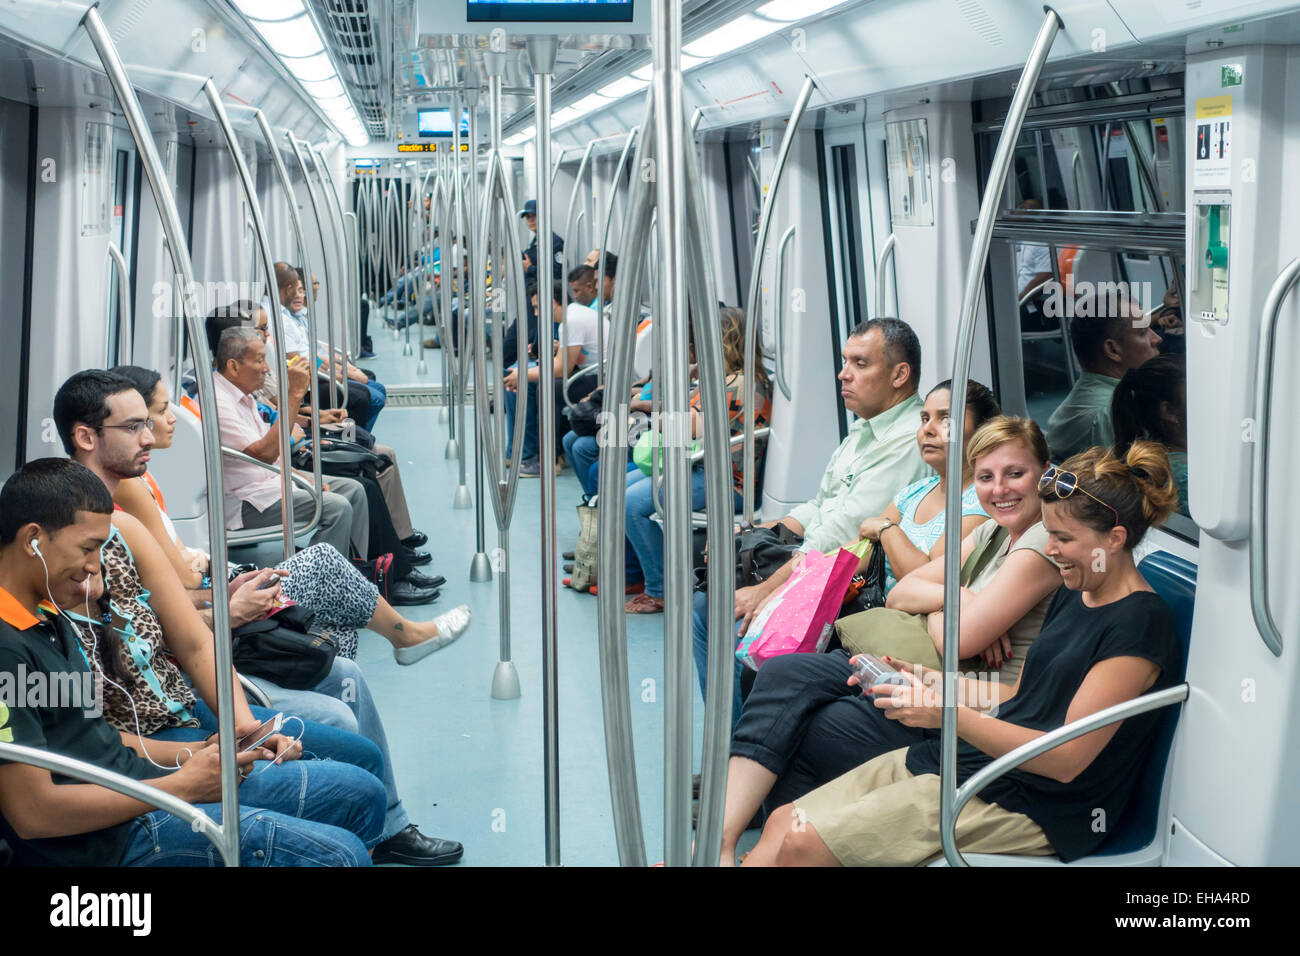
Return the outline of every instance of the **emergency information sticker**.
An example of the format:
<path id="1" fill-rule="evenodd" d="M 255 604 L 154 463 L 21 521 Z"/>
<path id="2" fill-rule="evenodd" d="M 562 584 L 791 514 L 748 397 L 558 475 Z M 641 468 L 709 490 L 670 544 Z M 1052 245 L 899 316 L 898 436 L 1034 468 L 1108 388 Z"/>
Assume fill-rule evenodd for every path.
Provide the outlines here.
<path id="1" fill-rule="evenodd" d="M 1232 97 L 1228 95 L 1196 99 L 1195 115 L 1196 121 L 1194 146 L 1193 179 L 1193 189 L 1231 187 L 1231 129 Z"/>

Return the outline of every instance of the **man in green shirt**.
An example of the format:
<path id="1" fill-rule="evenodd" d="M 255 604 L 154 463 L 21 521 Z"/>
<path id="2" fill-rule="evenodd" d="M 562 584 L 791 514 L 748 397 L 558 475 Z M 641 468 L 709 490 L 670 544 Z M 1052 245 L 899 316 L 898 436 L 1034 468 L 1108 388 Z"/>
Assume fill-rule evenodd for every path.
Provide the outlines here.
<path id="1" fill-rule="evenodd" d="M 1053 459 L 1058 462 L 1093 446 L 1111 447 L 1115 441 L 1110 411 L 1115 387 L 1128 370 L 1140 366 L 1157 355 L 1160 338 L 1137 302 L 1118 296 L 1112 302 L 1099 295 L 1095 300 L 1100 316 L 1074 319 L 1070 327 L 1071 343 L 1082 370 L 1081 377 L 1050 417 L 1046 429 L 1046 436 Z"/>
<path id="2" fill-rule="evenodd" d="M 843 366 L 838 376 L 844 405 L 858 417 L 831 458 L 815 497 L 779 520 L 764 523 L 764 528 L 782 524 L 803 538 L 801 550 L 828 551 L 856 538 L 862 519 L 881 513 L 900 489 L 930 472 L 917 450 L 915 436 L 922 404 L 917 395 L 921 358 L 920 343 L 910 326 L 895 318 L 881 318 L 860 323 L 849 336 L 842 350 Z M 795 565 L 792 559 L 760 584 L 738 589 L 735 595 L 737 634 L 743 633 L 763 601 L 789 579 Z M 694 608 L 694 657 L 703 694 L 708 649 L 707 594 L 697 593 Z M 738 662 L 732 724 L 740 715 Z"/>

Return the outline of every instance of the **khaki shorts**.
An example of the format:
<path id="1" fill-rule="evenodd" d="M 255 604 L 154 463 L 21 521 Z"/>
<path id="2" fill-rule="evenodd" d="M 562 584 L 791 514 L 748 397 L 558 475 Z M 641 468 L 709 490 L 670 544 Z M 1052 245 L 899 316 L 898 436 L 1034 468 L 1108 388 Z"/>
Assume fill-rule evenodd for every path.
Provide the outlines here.
<path id="1" fill-rule="evenodd" d="M 879 756 L 795 801 L 797 818 L 812 825 L 835 857 L 845 866 L 912 866 L 924 864 L 941 854 L 939 776 L 932 773 L 914 777 L 906 768 L 906 747 Z M 975 797 L 966 804 L 958 820 L 956 830 L 958 847 L 965 852 L 1048 855 L 1055 852 L 1040 827 L 1024 814 L 1013 813 Z"/>

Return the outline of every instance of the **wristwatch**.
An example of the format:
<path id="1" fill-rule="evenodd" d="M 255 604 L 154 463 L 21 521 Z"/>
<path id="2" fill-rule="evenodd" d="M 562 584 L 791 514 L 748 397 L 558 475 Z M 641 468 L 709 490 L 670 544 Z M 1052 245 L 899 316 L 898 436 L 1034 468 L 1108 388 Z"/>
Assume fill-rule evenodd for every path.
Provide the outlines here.
<path id="1" fill-rule="evenodd" d="M 899 526 L 891 519 L 886 518 L 878 531 L 877 537 L 878 539 L 883 536 L 883 532 L 889 528 Z"/>

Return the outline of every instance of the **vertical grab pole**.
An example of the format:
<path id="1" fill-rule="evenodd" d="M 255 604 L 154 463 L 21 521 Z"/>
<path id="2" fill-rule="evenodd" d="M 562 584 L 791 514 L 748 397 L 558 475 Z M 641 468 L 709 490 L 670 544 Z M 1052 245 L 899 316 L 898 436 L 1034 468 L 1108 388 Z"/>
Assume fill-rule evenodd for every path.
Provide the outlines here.
<path id="1" fill-rule="evenodd" d="M 692 727 L 692 604 L 690 600 L 692 571 L 690 517 L 691 512 L 689 381 L 687 332 L 688 314 L 685 253 L 687 128 L 683 108 L 681 66 L 681 0 L 656 0 L 652 5 L 652 41 L 654 125 L 659 160 L 655 185 L 660 271 L 664 285 L 664 314 L 655 318 L 662 328 L 664 378 L 655 388 L 661 394 L 670 431 L 663 442 L 665 496 L 664 535 L 665 563 L 665 601 L 664 860 L 669 867 L 690 864 L 690 830 Z"/>
<path id="2" fill-rule="evenodd" d="M 287 359 L 282 314 L 278 309 L 272 308 L 269 316 L 275 341 L 275 362 L 279 411 L 278 423 L 280 464 L 283 560 L 287 561 L 295 553 L 294 536 L 294 493 L 291 464 L 291 428 L 298 410 L 289 408 L 289 395 L 285 367 Z M 260 249 L 268 291 L 276 288 L 272 255 L 253 181 L 214 81 L 209 77 L 203 85 L 203 91 L 214 114 L 241 183 L 256 240 Z M 258 258 L 255 248 L 253 258 Z"/>
<path id="3" fill-rule="evenodd" d="M 456 423 L 452 407 L 455 373 L 451 327 L 451 307 L 454 282 L 454 245 L 453 212 L 455 199 L 452 179 L 455 175 L 452 158 L 445 155 L 440 163 L 442 183 L 442 216 L 440 226 L 440 281 L 438 322 L 443 372 L 442 385 L 442 420 L 448 423 L 448 440 L 444 450 L 444 459 L 458 458 L 459 449 L 456 437 Z"/>
<path id="4" fill-rule="evenodd" d="M 614 172 L 603 227 L 596 278 L 598 291 L 597 302 L 601 305 L 600 313 L 604 311 L 603 293 L 608 241 L 619 187 L 625 166 L 629 158 L 639 132 L 639 127 L 633 127 L 628 132 Z M 599 356 L 604 356 L 604 321 L 597 321 L 597 351 Z M 597 371 L 598 387 L 604 387 L 604 365 L 600 364 Z M 592 175 L 594 188 L 595 175 L 594 170 Z"/>
<path id="5" fill-rule="evenodd" d="M 553 321 L 553 281 L 551 167 L 551 83 L 558 43 L 555 37 L 531 37 L 526 44 L 534 76 L 536 137 L 537 229 L 539 253 L 537 291 L 539 327 L 538 342 L 539 445 L 541 481 L 541 522 L 543 709 L 545 849 L 547 866 L 560 866 L 558 691 L 557 541 L 555 504 L 556 456 L 554 369 L 550 332 Z M 520 375 L 520 384 L 526 388 L 526 375 Z"/>
<path id="6" fill-rule="evenodd" d="M 146 119 L 113 42 L 95 6 L 90 8 L 80 20 L 103 66 L 129 126 L 160 215 L 175 273 L 174 278 L 184 283 L 179 291 L 183 319 L 196 357 L 195 368 L 201 406 L 210 411 L 201 420 L 208 505 L 209 545 L 220 561 L 226 552 L 221 446 L 213 380 L 207 370 L 211 364 L 203 322 L 194 293 L 196 286 L 192 263 L 176 204 Z M 222 820 L 219 837 L 213 838 L 227 866 L 238 866 L 240 840 L 233 711 L 234 703 L 232 655 L 230 643 L 228 589 L 224 574 L 213 577 L 212 589 Z"/>
<path id="7" fill-rule="evenodd" d="M 517 354 L 526 361 L 528 303 L 525 296 L 522 256 L 513 222 L 514 199 L 501 160 L 501 77 L 504 67 L 504 54 L 490 51 L 484 54 L 484 67 L 489 79 L 491 141 L 485 185 L 486 195 L 481 211 L 478 246 L 470 262 L 478 272 L 473 281 L 485 281 L 489 246 L 493 243 L 493 216 L 504 208 L 502 236 L 505 251 L 492 259 L 494 340 L 503 345 L 504 333 L 502 322 L 506 314 L 502 286 L 507 284 L 515 301 Z M 494 493 L 490 496 L 497 524 L 501 563 L 498 570 L 500 629 L 500 657 L 493 674 L 491 694 L 494 699 L 515 699 L 521 695 L 517 671 L 510 655 L 509 529 L 517 493 L 522 452 L 523 427 L 527 412 L 527 388 L 519 392 L 508 476 L 502 477 L 502 434 L 505 412 L 503 399 L 495 404 L 495 414 L 489 413 L 486 388 L 474 390 L 478 439 L 488 453 L 485 457 Z M 476 380 L 486 381 L 486 297 L 474 297 L 480 313 L 473 324 L 476 338 L 473 354 Z M 509 270 L 509 283 L 503 282 Z M 493 354 L 499 357 L 500 347 Z"/>
<path id="8" fill-rule="evenodd" d="M 303 143 L 307 153 L 311 158 L 320 192 L 320 200 L 325 212 L 322 222 L 321 238 L 324 254 L 325 283 L 330 313 L 332 317 L 328 339 L 332 362 L 336 351 L 343 357 L 343 381 L 339 384 L 346 396 L 346 365 L 348 352 L 346 310 L 346 281 L 339 278 L 346 273 L 341 228 L 334 220 L 337 195 L 330 201 L 333 190 L 326 177 L 326 166 L 322 153 L 311 144 Z M 327 232 L 331 242 L 326 243 Z"/>
<path id="9" fill-rule="evenodd" d="M 997 147 L 983 195 L 967 269 L 954 358 L 950 414 L 955 422 L 964 420 L 976 316 L 992 230 L 1027 109 L 1055 37 L 1064 24 L 1051 7 L 1044 7 L 1046 14 L 1015 91 Z M 951 866 L 967 866 L 956 844 L 955 830 L 956 770 L 956 677 L 959 643 L 961 522 L 950 522 L 945 531 L 944 573 L 943 700 L 941 730 L 941 839 L 945 858 Z M 946 514 L 959 515 L 965 440 L 959 428 L 952 433 L 947 465 Z"/>
<path id="10" fill-rule="evenodd" d="M 467 224 L 468 232 L 464 252 L 467 257 L 477 255 L 479 248 L 479 191 L 477 169 L 479 134 L 479 111 L 480 87 L 472 86 L 465 90 L 465 102 L 469 112 L 469 190 Z M 472 582 L 486 582 L 492 579 L 492 567 L 486 551 L 486 515 L 484 497 L 484 444 L 477 429 L 474 434 L 474 493 L 476 551 L 471 562 L 469 577 Z M 461 297 L 461 310 L 467 310 L 470 323 L 465 336 L 466 345 L 476 351 L 479 346 L 479 341 L 472 328 L 486 312 L 480 305 L 486 291 L 475 260 L 469 259 Z M 472 351 L 470 369 L 474 376 L 474 392 L 487 391 L 491 379 L 486 375 L 480 376 Z M 474 414 L 477 427 L 478 405 L 475 401 Z"/>
<path id="11" fill-rule="evenodd" d="M 117 280 L 118 321 L 115 333 L 111 331 L 111 316 L 105 316 L 106 342 L 105 369 L 117 364 L 131 364 L 133 360 L 133 321 L 130 304 L 128 282 L 129 276 L 124 256 L 111 240 L 108 245 L 106 263 L 106 285 L 105 290 L 106 310 L 111 310 L 111 287 L 115 269 Z M 116 345 L 116 361 L 113 351 Z"/>
<path id="12" fill-rule="evenodd" d="M 896 235 L 891 233 L 884 244 L 876 265 L 875 280 L 875 314 L 872 318 L 880 318 L 888 315 L 886 309 L 887 291 L 886 268 L 893 260 L 896 247 Z"/>
<path id="13" fill-rule="evenodd" d="M 317 160 L 317 168 L 322 180 L 322 187 L 329 200 L 327 207 L 331 215 L 337 239 L 336 247 L 338 252 L 341 307 L 339 311 L 341 349 L 345 360 L 353 358 L 352 341 L 353 326 L 358 312 L 358 307 L 352 261 L 349 251 L 347 220 L 333 173 L 325 161 L 322 151 L 317 147 L 312 147 Z"/>
<path id="14" fill-rule="evenodd" d="M 439 412 L 439 423 L 450 423 L 450 341 L 447 318 L 450 306 L 449 249 L 447 242 L 447 225 L 449 202 L 447 190 L 446 154 L 436 154 L 435 159 L 436 174 L 435 185 L 436 202 L 431 202 L 431 218 L 436 210 L 438 234 L 439 268 L 439 282 L 434 294 L 435 304 L 435 325 L 438 330 L 441 372 L 440 386 L 441 392 L 441 402 Z"/>
<path id="15" fill-rule="evenodd" d="M 771 182 L 763 199 L 750 280 L 748 297 L 745 303 L 745 338 L 744 401 L 746 410 L 754 408 L 755 392 L 754 362 L 757 361 L 755 344 L 762 321 L 761 298 L 763 260 L 775 202 L 800 120 L 804 114 L 816 85 L 811 76 L 806 76 L 792 112 L 776 157 Z M 753 417 L 746 413 L 744 425 L 743 466 L 743 515 L 745 523 L 752 523 L 754 514 L 755 470 L 755 449 Z"/>
<path id="16" fill-rule="evenodd" d="M 1256 363 L 1254 415 L 1257 433 L 1252 449 L 1249 549 L 1250 598 L 1253 619 L 1265 645 L 1274 655 L 1280 657 L 1283 649 L 1283 636 L 1276 624 L 1269 605 L 1267 508 L 1269 457 L 1267 438 L 1271 422 L 1273 371 L 1277 324 L 1283 302 L 1300 279 L 1300 258 L 1292 260 L 1281 272 L 1270 289 L 1263 309 Z"/>
<path id="17" fill-rule="evenodd" d="M 460 176 L 460 144 L 465 141 L 460 138 L 460 92 L 451 97 L 451 166 L 456 178 L 456 246 L 460 251 L 460 263 L 456 265 L 456 286 L 460 291 L 456 313 L 455 359 L 456 375 L 452 392 L 455 404 L 451 411 L 456 423 L 456 456 L 460 463 L 459 480 L 450 506 L 462 510 L 473 507 L 473 500 L 469 494 L 469 485 L 465 484 L 465 467 L 469 463 L 465 459 L 465 381 L 469 376 L 469 342 L 465 338 L 469 331 L 469 300 L 465 293 L 464 268 L 468 263 L 468 253 L 465 249 L 465 187 L 464 178 Z"/>
<path id="18" fill-rule="evenodd" d="M 568 279 L 572 254 L 576 244 L 576 222 L 577 202 L 584 175 L 589 167 L 590 160 L 595 146 L 595 141 L 591 141 L 585 149 L 573 183 L 565 221 L 564 241 L 565 245 L 562 254 L 562 314 L 567 318 L 570 301 L 570 289 Z M 598 346 L 597 361 L 603 363 L 604 353 L 599 349 L 603 344 L 603 316 L 597 312 L 598 334 L 601 340 Z M 567 356 L 568 339 L 567 330 L 567 320 L 561 325 L 561 353 Z M 566 406 L 570 408 L 575 407 L 568 394 L 569 379 L 567 377 L 562 395 Z M 597 277 L 597 286 L 599 289 L 601 280 Z M 558 173 L 559 164 L 555 166 Z M 576 377 L 576 371 L 572 377 Z"/>
<path id="19" fill-rule="evenodd" d="M 412 277 L 410 241 L 411 225 L 410 196 L 408 166 L 404 163 L 399 163 L 399 188 L 397 226 L 398 232 L 397 247 L 402 266 L 403 290 L 401 298 L 405 315 L 402 355 L 409 356 L 413 354 L 413 348 L 410 341 L 412 320 L 411 311 Z M 415 322 L 419 324 L 418 304 L 417 300 Z"/>
<path id="20" fill-rule="evenodd" d="M 646 852 L 637 780 L 628 679 L 628 647 L 623 593 L 627 576 L 622 548 L 603 547 L 599 549 L 598 634 L 602 706 L 615 841 L 621 866 L 644 867 Z M 599 538 L 606 542 L 623 542 L 626 531 L 626 471 L 629 411 L 626 398 L 630 394 L 640 282 L 630 279 L 616 283 L 613 299 L 607 391 L 614 420 L 608 439 L 599 447 Z M 634 176 L 623 233 L 622 274 L 640 280 L 648 246 L 655 197 L 644 177 Z M 655 156 L 653 97 L 648 92 L 637 157 L 638 169 Z"/>
<path id="21" fill-rule="evenodd" d="M 302 143 L 290 132 L 286 135 L 299 167 L 309 199 L 316 225 L 316 231 L 321 240 L 323 259 L 323 269 L 326 273 L 326 315 L 329 379 L 327 391 L 330 399 L 329 405 L 331 409 L 337 407 L 338 386 L 335 358 L 334 325 L 332 319 L 332 285 L 329 281 L 328 264 L 329 252 L 324 239 L 324 225 L 319 203 L 307 167 Z M 305 294 L 310 309 L 315 299 L 310 283 L 313 273 L 307 272 Z M 313 362 L 317 353 L 318 343 L 314 338 L 309 344 L 308 360 Z M 312 334 L 317 335 L 317 329 L 313 328 Z M 304 271 L 308 267 L 304 261 Z"/>
<path id="22" fill-rule="evenodd" d="M 431 277 L 432 250 L 431 245 L 433 204 L 431 199 L 428 219 L 425 218 L 423 206 L 427 185 L 435 170 L 430 166 L 422 175 L 418 192 L 417 211 L 421 225 L 419 263 L 417 274 L 420 278 L 416 307 L 417 313 L 422 320 L 423 305 L 425 292 L 423 279 L 424 269 L 427 262 Z M 417 334 L 418 350 L 417 375 L 427 375 L 423 330 Z M 432 288 L 428 290 L 432 298 Z"/>
<path id="23" fill-rule="evenodd" d="M 261 110 L 254 110 L 254 118 L 261 132 L 286 200 L 295 242 L 305 271 L 311 275 L 310 255 L 304 237 L 296 199 L 289 176 L 270 126 Z M 313 517 L 306 530 L 316 527 L 320 519 L 323 499 L 323 480 L 319 455 L 313 455 L 313 478 L 314 510 Z M 314 442 L 320 434 L 319 411 L 318 378 L 313 367 L 310 377 L 311 435 Z M 314 344 L 317 334 L 315 305 L 311 297 L 306 296 L 306 307 L 310 342 Z M 273 287 L 268 293 L 268 306 L 278 314 L 281 307 L 278 296 L 278 288 Z M 314 366 L 314 348 L 310 344 L 307 359 L 309 366 Z"/>

